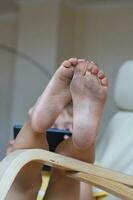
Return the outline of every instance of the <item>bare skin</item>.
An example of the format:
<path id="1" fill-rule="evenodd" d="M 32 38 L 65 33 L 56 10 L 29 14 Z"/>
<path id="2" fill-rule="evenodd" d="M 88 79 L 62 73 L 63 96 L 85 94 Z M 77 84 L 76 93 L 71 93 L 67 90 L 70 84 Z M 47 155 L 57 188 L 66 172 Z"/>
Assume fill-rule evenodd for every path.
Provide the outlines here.
<path id="1" fill-rule="evenodd" d="M 67 103 L 71 100 L 71 96 L 69 88 L 71 80 L 73 76 L 74 72 L 74 67 L 77 65 L 78 61 L 75 57 L 63 62 L 63 63 L 56 72 L 46 89 L 39 99 L 34 107 L 30 109 L 28 119 L 15 141 L 12 145 L 12 150 L 9 151 L 13 151 L 18 149 L 39 148 L 48 150 L 48 146 L 46 138 L 46 134 L 42 134 L 53 124 L 59 114 Z M 20 199 L 28 200 L 32 199 L 36 199 L 37 193 L 40 187 L 41 183 L 41 174 L 42 164 L 31 163 L 31 164 L 24 167 L 18 175 L 8 195 L 7 194 L 7 199 Z"/>
<path id="2" fill-rule="evenodd" d="M 37 103 L 34 107 L 32 111 L 32 116 L 31 120 L 33 129 L 40 133 L 42 132 L 43 133 L 46 128 L 51 127 L 54 123 L 56 119 L 60 113 L 64 108 L 66 104 L 67 104 L 71 101 L 70 84 L 71 81 L 73 77 L 75 65 L 76 66 L 79 60 L 72 58 L 71 59 L 64 61 L 57 71 L 55 73 L 53 77 L 45 90 L 39 99 Z"/>
<path id="3" fill-rule="evenodd" d="M 101 70 L 100 72 L 98 68 L 98 67 L 95 63 L 91 62 L 81 62 L 77 65 L 70 87 L 73 103 L 73 114 L 74 112 L 73 121 L 73 141 L 76 145 L 77 147 L 85 149 L 92 145 L 95 141 L 100 121 L 102 116 L 104 105 L 106 100 L 108 87 L 108 83 L 107 79 Z"/>
<path id="4" fill-rule="evenodd" d="M 78 59 L 70 59 L 64 62 L 54 75 L 48 86 L 35 105 L 29 113 L 29 116 L 26 123 L 13 144 L 12 152 L 17 149 L 32 148 L 37 148 L 48 149 L 48 147 L 46 139 L 46 135 L 42 134 L 46 130 L 51 127 L 54 122 L 59 114 L 67 103 L 71 100 L 71 95 L 74 102 L 74 123 L 73 140 L 70 138 L 61 143 L 58 147 L 56 151 L 58 153 L 73 157 L 87 162 L 93 162 L 95 154 L 95 140 L 96 132 L 92 132 L 93 137 L 91 138 L 91 142 L 87 144 L 85 149 L 77 142 L 80 137 L 79 132 L 77 132 L 76 125 L 77 125 L 76 114 L 79 118 L 78 110 L 83 114 L 79 105 L 80 99 L 83 106 L 83 110 L 86 109 L 83 99 L 89 102 L 89 106 L 91 102 L 89 98 L 93 99 L 93 102 L 97 97 L 97 105 L 95 112 L 99 113 L 100 107 L 102 102 L 98 103 L 100 100 L 99 96 L 99 91 L 102 85 L 107 82 L 105 78 L 100 78 L 100 72 L 98 68 L 97 69 L 97 76 L 92 73 L 97 66 L 94 63 L 92 68 L 89 72 L 89 67 L 85 68 L 86 62 L 80 61 L 77 67 Z M 23 168 L 16 179 L 8 195 L 7 199 L 22 200 L 30 200 L 36 199 L 37 193 L 40 187 L 41 183 L 41 171 L 42 165 L 40 164 L 31 163 Z M 54 170 L 53 173 L 50 185 L 47 192 L 46 199 L 51 200 L 69 200 L 79 200 L 81 195 L 80 194 L 80 183 L 72 179 L 67 178 L 62 171 Z M 79 68 L 82 74 L 84 73 L 92 77 L 95 76 L 98 78 L 97 82 L 93 77 L 88 83 L 88 79 L 83 80 L 80 76 L 80 82 L 86 91 L 85 93 L 75 93 L 75 87 L 77 83 L 77 78 L 75 77 L 79 72 Z M 81 197 L 82 200 L 92 199 L 91 187 L 90 186 L 87 195 L 83 198 Z M 80 126 L 85 129 L 83 133 L 87 139 L 87 135 L 88 123 L 86 123 L 84 127 Z M 93 120 L 97 120 L 97 127 L 99 123 L 101 117 L 100 113 Z M 87 111 L 87 115 L 85 112 L 86 121 L 89 121 L 91 113 Z M 95 93 L 92 89 L 92 85 L 98 88 Z M 90 91 L 90 98 L 86 88 Z M 106 97 L 107 92 L 101 94 Z M 90 137 L 90 128 L 88 134 Z M 94 131 L 98 131 L 96 127 Z M 83 137 L 80 138 L 83 139 L 83 144 L 84 142 Z M 87 85 L 85 89 L 84 85 Z M 103 109 L 103 105 L 101 109 Z M 76 137 L 78 138 L 76 141 Z"/>
<path id="5" fill-rule="evenodd" d="M 71 137 L 59 145 L 56 151 L 61 154 L 76 158 L 82 160 L 86 162 L 93 163 L 95 158 L 95 143 L 96 139 L 97 131 L 102 114 L 107 95 L 108 83 L 107 79 L 102 71 L 99 70 L 96 64 L 82 61 L 76 66 L 74 75 L 72 81 L 70 85 L 70 89 L 74 106 L 73 115 L 74 115 L 73 130 L 73 142 Z M 61 171 L 56 170 L 56 174 L 55 172 L 52 177 L 51 186 L 49 189 L 50 193 L 47 195 L 57 193 L 57 199 L 60 199 L 60 195 L 66 194 L 68 199 L 69 190 L 70 194 L 69 199 L 75 200 L 80 199 L 85 200 L 89 200 L 93 199 L 92 194 L 91 186 L 89 186 L 83 183 L 81 188 L 81 184 L 76 186 L 75 188 L 79 188 L 80 193 L 70 191 L 74 189 L 74 188 L 63 174 Z M 58 177 L 62 177 L 61 180 L 58 184 L 54 184 L 58 179 Z M 55 123 L 60 122 L 60 116 Z M 76 129 L 79 125 L 81 124 L 80 130 Z M 84 119 L 86 123 L 82 125 L 82 121 Z M 92 116 L 91 122 L 89 124 L 88 122 Z M 81 134 L 84 129 L 83 136 L 82 138 Z M 90 110 L 89 105 L 93 108 Z M 71 194 L 75 193 L 75 197 Z M 83 140 L 85 136 L 86 140 Z M 65 195 L 64 195 L 63 199 L 65 199 Z M 51 195 L 49 199 L 52 199 Z M 67 192 L 66 188 L 69 189 Z M 91 135 L 91 140 L 89 139 Z M 87 143 L 84 142 L 87 140 Z M 83 115 L 85 115 L 83 119 Z M 84 146 L 82 146 L 85 145 L 85 149 Z M 91 131 L 92 128 L 92 133 Z M 74 186 L 74 181 L 73 184 Z"/>
<path id="6" fill-rule="evenodd" d="M 65 108 L 60 114 L 56 120 L 53 126 L 52 125 L 53 128 L 64 129 L 68 129 L 72 132 L 73 117 L 70 115 L 69 114 Z"/>

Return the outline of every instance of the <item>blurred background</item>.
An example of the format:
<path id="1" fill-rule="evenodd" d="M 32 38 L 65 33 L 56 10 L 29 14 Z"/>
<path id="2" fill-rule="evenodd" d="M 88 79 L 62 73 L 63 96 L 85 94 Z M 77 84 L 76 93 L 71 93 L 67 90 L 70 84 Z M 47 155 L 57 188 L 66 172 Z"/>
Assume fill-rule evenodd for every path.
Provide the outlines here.
<path id="1" fill-rule="evenodd" d="M 121 65 L 127 60 L 133 59 L 133 0 L 46 0 L 0 0 L 0 159 L 4 156 L 5 149 L 10 138 L 12 138 L 13 133 L 12 129 L 14 124 L 23 124 L 25 120 L 28 109 L 32 106 L 47 84 L 51 76 L 62 61 L 70 57 L 75 57 L 93 60 L 97 63 L 106 74 L 109 80 L 110 84 L 109 96 L 100 130 L 100 136 L 103 134 L 108 122 L 112 116 L 117 110 L 114 103 L 113 96 L 113 91 L 117 73 Z"/>

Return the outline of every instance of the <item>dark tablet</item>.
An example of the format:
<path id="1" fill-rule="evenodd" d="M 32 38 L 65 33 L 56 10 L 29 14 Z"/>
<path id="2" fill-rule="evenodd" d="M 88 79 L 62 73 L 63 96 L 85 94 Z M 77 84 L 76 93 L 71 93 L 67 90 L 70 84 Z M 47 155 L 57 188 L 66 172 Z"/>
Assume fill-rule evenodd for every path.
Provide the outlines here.
<path id="1" fill-rule="evenodd" d="M 64 140 L 64 136 L 66 136 L 66 135 L 70 137 L 72 134 L 68 129 L 57 129 L 51 128 L 47 130 L 47 138 L 50 150 L 49 148 L 50 151 L 55 151 L 55 149 L 60 142 Z M 21 125 L 16 125 L 13 127 L 14 131 L 14 139 L 15 139 L 19 132 L 22 127 Z"/>

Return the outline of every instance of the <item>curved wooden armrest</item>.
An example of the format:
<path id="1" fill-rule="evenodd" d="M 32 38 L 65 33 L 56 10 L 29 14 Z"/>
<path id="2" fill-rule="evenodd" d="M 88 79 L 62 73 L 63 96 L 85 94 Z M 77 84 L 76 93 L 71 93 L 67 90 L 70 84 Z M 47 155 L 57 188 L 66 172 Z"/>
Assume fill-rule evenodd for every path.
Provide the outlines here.
<path id="1" fill-rule="evenodd" d="M 133 198 L 133 177 L 132 177 L 128 175 L 113 171 L 91 164 L 86 163 L 78 160 L 47 151 L 38 149 L 32 149 L 28 150 L 22 150 L 16 151 L 10 154 L 4 158 L 0 164 L 0 200 L 4 200 L 14 180 L 18 173 L 24 165 L 32 161 L 40 162 L 53 167 L 65 170 L 66 175 L 78 180 L 80 180 L 90 184 L 94 185 L 123 199 L 132 200 Z"/>

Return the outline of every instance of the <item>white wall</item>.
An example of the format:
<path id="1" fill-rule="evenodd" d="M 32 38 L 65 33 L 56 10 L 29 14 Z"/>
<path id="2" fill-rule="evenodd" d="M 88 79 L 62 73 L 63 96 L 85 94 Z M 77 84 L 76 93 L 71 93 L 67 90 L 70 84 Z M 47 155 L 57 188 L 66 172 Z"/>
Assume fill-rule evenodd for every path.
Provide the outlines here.
<path id="1" fill-rule="evenodd" d="M 1 50 L 1 45 L 0 47 L 0 159 L 4 154 L 5 150 L 7 143 L 8 145 L 9 137 L 10 124 L 11 114 L 12 94 L 13 81 L 14 65 L 14 55 L 2 49 Z M 8 45 L 11 46 L 15 46 L 16 30 L 16 17 L 14 16 L 3 16 L 1 17 L 0 18 L 0 44 Z"/>
<path id="2" fill-rule="evenodd" d="M 28 55 L 40 64 L 41 64 L 43 68 L 47 70 L 51 74 L 55 70 L 57 61 L 57 47 L 58 43 L 59 9 L 59 1 L 51 1 L 45 0 L 47 1 L 40 1 L 20 3 L 19 6 L 19 13 L 18 36 L 18 49 Z M 44 74 L 37 68 L 33 65 L 18 56 L 16 63 L 16 70 L 15 75 L 16 79 L 15 83 L 13 104 L 12 117 L 12 124 L 23 124 L 26 118 L 27 112 L 28 110 L 33 104 L 39 96 L 46 85 L 50 77 L 46 74 Z"/>
<path id="3" fill-rule="evenodd" d="M 76 11 L 75 7 L 71 6 L 72 5 L 65 2 L 61 2 L 60 7 L 60 11 L 59 26 L 58 43 L 58 49 L 57 47 L 58 53 L 58 57 L 57 59 L 58 63 L 57 67 L 59 66 L 62 61 L 69 58 L 74 56 L 74 51 L 75 31 L 76 25 L 75 27 L 76 15 L 77 11 Z"/>

